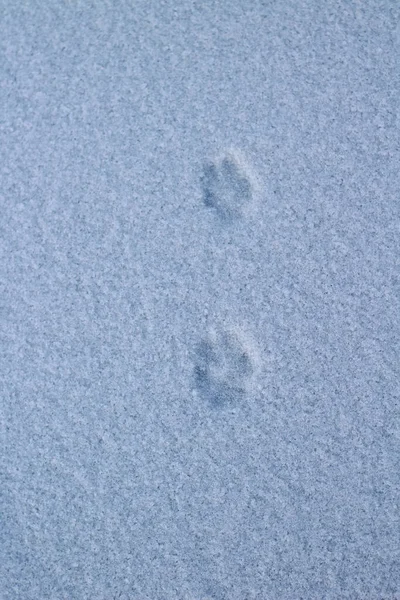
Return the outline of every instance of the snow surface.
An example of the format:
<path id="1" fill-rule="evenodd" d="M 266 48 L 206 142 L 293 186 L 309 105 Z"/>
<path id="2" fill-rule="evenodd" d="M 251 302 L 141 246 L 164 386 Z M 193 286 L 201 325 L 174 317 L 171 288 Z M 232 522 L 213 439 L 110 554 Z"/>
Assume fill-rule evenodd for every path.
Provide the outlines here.
<path id="1" fill-rule="evenodd" d="M 398 0 L 209 0 L 138 0 L 100 1 L 0 0 L 0 600 L 366 600 L 398 600 L 400 595 L 400 7 Z"/>

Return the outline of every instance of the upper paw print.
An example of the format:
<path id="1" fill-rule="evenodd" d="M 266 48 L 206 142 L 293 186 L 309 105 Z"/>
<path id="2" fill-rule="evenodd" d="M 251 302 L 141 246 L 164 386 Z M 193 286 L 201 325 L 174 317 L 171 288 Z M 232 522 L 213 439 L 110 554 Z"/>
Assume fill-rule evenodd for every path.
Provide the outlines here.
<path id="1" fill-rule="evenodd" d="M 202 182 L 203 200 L 206 207 L 214 209 L 220 220 L 225 223 L 230 223 L 244 216 L 249 207 L 253 203 L 254 190 L 250 179 L 235 157 L 231 155 L 227 155 L 217 161 L 208 163 L 204 166 L 204 170 L 201 182 Z"/>

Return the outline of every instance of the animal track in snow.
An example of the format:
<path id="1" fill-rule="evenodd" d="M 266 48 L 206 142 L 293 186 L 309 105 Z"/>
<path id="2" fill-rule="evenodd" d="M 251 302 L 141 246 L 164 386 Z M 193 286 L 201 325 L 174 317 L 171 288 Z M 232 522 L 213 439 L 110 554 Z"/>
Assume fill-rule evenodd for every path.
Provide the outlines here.
<path id="1" fill-rule="evenodd" d="M 218 331 L 212 330 L 209 335 L 200 341 L 196 349 L 194 371 L 195 382 L 198 394 L 213 407 L 217 408 L 238 403 L 244 399 L 248 391 L 249 385 L 255 372 L 255 360 L 254 353 L 246 345 L 238 332 L 223 329 Z"/>
<path id="2" fill-rule="evenodd" d="M 228 153 L 218 160 L 207 162 L 204 166 L 204 170 L 201 180 L 203 196 L 203 201 L 206 207 L 214 210 L 220 221 L 226 224 L 232 223 L 237 220 L 244 217 L 251 208 L 254 202 L 254 183 L 248 172 L 239 159 L 233 153 Z"/>

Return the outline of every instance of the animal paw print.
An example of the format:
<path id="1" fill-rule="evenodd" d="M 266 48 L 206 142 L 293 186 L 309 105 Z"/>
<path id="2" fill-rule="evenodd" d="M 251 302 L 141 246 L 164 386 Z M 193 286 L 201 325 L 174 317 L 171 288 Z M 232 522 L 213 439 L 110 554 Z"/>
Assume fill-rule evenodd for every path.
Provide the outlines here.
<path id="1" fill-rule="evenodd" d="M 249 176 L 236 158 L 232 154 L 228 154 L 221 159 L 217 161 L 207 163 L 204 167 L 203 175 L 201 180 L 203 193 L 203 200 L 206 207 L 213 209 L 220 220 L 226 224 L 231 223 L 243 217 L 253 202 L 254 190 Z"/>
<path id="2" fill-rule="evenodd" d="M 217 408 L 238 403 L 244 399 L 247 393 L 250 381 L 255 371 L 255 363 L 250 351 L 244 344 L 237 333 L 225 330 L 217 331 L 213 330 L 208 337 L 200 341 L 197 347 L 194 372 L 196 387 L 200 396 L 213 407 Z"/>

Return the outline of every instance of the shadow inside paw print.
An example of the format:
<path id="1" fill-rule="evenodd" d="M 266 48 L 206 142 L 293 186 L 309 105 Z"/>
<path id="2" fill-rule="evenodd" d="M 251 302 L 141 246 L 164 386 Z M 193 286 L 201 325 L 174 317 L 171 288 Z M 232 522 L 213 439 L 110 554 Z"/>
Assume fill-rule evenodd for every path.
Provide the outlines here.
<path id="1" fill-rule="evenodd" d="M 229 155 L 217 162 L 210 162 L 205 165 L 202 180 L 203 200 L 206 207 L 214 209 L 222 222 L 229 223 L 243 217 L 245 212 L 253 200 L 253 195 L 251 183 L 249 178 L 240 166 L 234 157 Z"/>
<path id="2" fill-rule="evenodd" d="M 248 383 L 254 371 L 253 361 L 249 353 L 237 335 L 231 332 L 224 331 L 220 332 L 214 332 L 206 339 L 201 340 L 197 347 L 196 354 L 196 363 L 194 367 L 194 372 L 196 387 L 199 393 L 212 407 L 217 408 L 238 403 L 244 399 L 247 393 Z"/>

